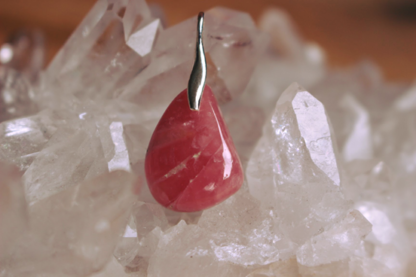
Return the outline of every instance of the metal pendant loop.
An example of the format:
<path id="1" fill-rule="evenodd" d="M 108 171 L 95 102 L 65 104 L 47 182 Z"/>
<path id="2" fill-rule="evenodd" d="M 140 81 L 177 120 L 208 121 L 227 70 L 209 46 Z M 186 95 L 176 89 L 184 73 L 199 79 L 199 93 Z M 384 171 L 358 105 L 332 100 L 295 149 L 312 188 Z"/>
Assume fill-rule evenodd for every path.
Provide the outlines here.
<path id="1" fill-rule="evenodd" d="M 198 16 L 197 33 L 196 53 L 195 62 L 190 77 L 188 84 L 188 98 L 190 109 L 193 110 L 198 111 L 200 107 L 200 103 L 205 86 L 207 74 L 207 67 L 205 53 L 203 44 L 202 35 L 204 19 L 204 13 L 200 12 Z"/>

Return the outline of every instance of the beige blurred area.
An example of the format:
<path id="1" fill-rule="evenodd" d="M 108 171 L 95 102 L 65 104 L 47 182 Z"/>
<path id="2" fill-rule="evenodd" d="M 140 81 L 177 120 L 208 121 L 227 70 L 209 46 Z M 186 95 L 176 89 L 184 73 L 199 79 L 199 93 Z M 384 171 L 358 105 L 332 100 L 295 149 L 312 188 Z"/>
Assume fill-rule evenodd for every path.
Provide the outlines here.
<path id="1" fill-rule="evenodd" d="M 416 0 L 148 0 L 152 4 L 159 5 L 166 13 L 168 25 L 172 25 L 197 14 L 198 11 L 205 10 L 218 5 L 240 10 L 250 13 L 257 21 L 265 9 L 272 7 L 276 7 L 287 11 L 295 23 L 299 31 L 306 40 L 316 42 L 326 50 L 329 64 L 336 67 L 347 66 L 364 59 L 373 60 L 381 67 L 385 76 L 390 80 L 400 81 L 416 79 Z M 94 4 L 96 0 L 0 0 L 0 42 L 4 41 L 10 33 L 20 28 L 41 28 L 46 35 L 47 61 L 50 61 L 88 11 Z"/>

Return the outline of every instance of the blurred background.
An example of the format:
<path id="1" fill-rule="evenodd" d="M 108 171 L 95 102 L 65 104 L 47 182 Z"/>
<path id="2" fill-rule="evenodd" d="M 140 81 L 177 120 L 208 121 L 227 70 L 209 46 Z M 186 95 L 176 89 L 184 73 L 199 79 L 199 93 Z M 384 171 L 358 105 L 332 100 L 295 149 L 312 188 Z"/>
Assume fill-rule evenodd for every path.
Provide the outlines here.
<path id="1" fill-rule="evenodd" d="M 381 67 L 386 78 L 395 81 L 410 81 L 416 77 L 416 0 L 148 0 L 149 4 L 158 5 L 165 11 L 168 26 L 173 25 L 187 18 L 196 15 L 198 11 L 207 9 L 219 5 L 248 12 L 256 21 L 267 7 L 276 7 L 286 10 L 290 15 L 297 26 L 299 31 L 307 40 L 316 42 L 326 50 L 329 64 L 336 67 L 347 66 L 363 59 L 369 59 L 374 61 Z M 38 28 L 44 31 L 46 38 L 47 62 L 50 61 L 95 2 L 94 0 L 0 0 L 0 42 L 4 42 L 10 34 L 20 28 Z"/>

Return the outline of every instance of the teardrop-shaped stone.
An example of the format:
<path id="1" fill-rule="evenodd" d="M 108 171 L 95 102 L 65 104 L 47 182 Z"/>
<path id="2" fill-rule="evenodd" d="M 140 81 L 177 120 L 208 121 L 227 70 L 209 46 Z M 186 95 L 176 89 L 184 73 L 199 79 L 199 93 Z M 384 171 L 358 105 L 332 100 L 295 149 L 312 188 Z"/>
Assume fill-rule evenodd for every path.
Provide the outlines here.
<path id="1" fill-rule="evenodd" d="M 187 90 L 182 91 L 171 103 L 160 120 L 151 138 L 147 152 L 145 163 L 145 168 L 147 180 L 150 190 L 156 200 L 162 205 L 175 211 L 192 212 L 202 210 L 213 206 L 223 201 L 236 192 L 241 186 L 243 182 L 243 173 L 241 164 L 231 137 L 223 119 L 214 95 L 207 85 L 202 96 L 200 111 L 193 111 L 188 107 Z"/>

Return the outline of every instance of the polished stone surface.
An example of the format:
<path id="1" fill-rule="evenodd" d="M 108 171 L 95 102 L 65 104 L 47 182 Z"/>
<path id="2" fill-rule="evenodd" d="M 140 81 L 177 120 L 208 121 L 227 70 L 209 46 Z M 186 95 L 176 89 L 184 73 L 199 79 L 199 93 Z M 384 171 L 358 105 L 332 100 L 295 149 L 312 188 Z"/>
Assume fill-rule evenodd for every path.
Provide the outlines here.
<path id="1" fill-rule="evenodd" d="M 206 85 L 201 102 L 200 111 L 192 111 L 189 107 L 186 90 L 182 91 L 173 101 L 163 115 L 156 128 L 150 141 L 145 163 L 146 175 L 149 187 L 156 200 L 164 206 L 174 210 L 191 212 L 208 208 L 223 201 L 237 191 L 243 183 L 243 174 L 241 164 L 228 130 L 225 124 L 215 98 L 210 88 Z"/>

